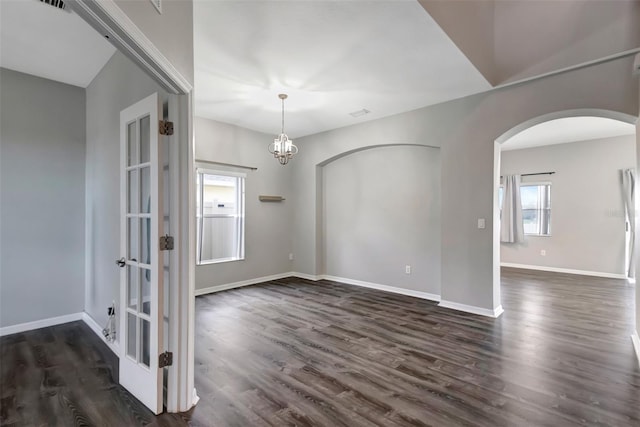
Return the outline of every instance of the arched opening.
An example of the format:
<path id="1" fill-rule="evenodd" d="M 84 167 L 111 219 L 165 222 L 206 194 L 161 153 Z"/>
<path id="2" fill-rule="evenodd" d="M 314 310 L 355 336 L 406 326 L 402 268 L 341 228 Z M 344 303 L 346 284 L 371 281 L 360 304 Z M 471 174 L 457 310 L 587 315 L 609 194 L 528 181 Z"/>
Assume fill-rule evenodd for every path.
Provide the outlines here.
<path id="1" fill-rule="evenodd" d="M 622 184 L 622 169 L 637 169 L 635 150 L 635 127 L 636 117 L 608 110 L 582 109 L 556 112 L 530 119 L 512 128 L 495 140 L 494 149 L 493 238 L 493 282 L 495 307 L 501 305 L 502 268 L 556 272 L 601 277 L 626 278 L 628 255 L 625 251 L 629 246 L 628 222 L 636 219 L 626 217 Z M 522 182 L 518 202 L 523 208 L 524 242 L 501 243 L 501 175 L 518 175 Z"/>
<path id="2" fill-rule="evenodd" d="M 440 300 L 440 154 L 438 148 L 417 144 L 387 144 L 362 147 L 330 158 L 317 165 L 317 235 L 321 236 L 317 243 L 317 263 L 321 275 L 332 280 L 406 294 L 432 300 Z"/>

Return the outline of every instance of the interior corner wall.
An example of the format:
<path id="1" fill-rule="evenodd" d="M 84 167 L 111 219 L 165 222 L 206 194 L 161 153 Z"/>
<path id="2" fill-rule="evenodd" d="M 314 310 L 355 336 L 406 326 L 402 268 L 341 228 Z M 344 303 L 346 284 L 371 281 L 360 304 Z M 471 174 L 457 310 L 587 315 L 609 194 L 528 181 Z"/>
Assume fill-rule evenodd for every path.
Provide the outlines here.
<path id="1" fill-rule="evenodd" d="M 86 216 L 86 254 L 85 311 L 102 326 L 107 322 L 107 309 L 115 300 L 117 311 L 119 304 L 120 270 L 115 261 L 124 255 L 120 251 L 120 111 L 155 92 L 159 93 L 161 99 L 166 99 L 167 93 L 128 58 L 120 52 L 116 52 L 86 89 L 86 131 L 87 141 L 86 164 L 86 203 L 84 211 Z"/>
<path id="2" fill-rule="evenodd" d="M 439 149 L 423 146 L 408 146 L 398 145 L 365 149 L 340 158 L 323 166 L 323 226 L 325 275 L 361 281 L 440 296 L 440 168 Z M 410 265 L 410 273 L 406 273 L 405 265 Z"/>
<path id="3" fill-rule="evenodd" d="M 283 166 L 267 152 L 267 147 L 273 136 L 240 127 L 203 118 L 195 117 L 194 130 L 196 159 L 212 162 L 218 162 L 257 168 L 256 170 L 226 167 L 221 165 L 196 162 L 196 165 L 213 170 L 232 170 L 246 173 L 245 188 L 245 260 L 201 265 L 196 266 L 196 291 L 227 284 L 287 273 L 291 271 L 292 263 L 289 259 L 292 244 L 291 237 L 293 186 L 291 179 L 291 164 Z M 258 195 L 275 195 L 282 196 L 287 200 L 279 203 L 259 202 Z"/>
<path id="4" fill-rule="evenodd" d="M 84 272 L 85 228 L 84 224 L 85 138 L 85 90 L 81 88 L 5 69 L 0 69 L 0 148 L 1 152 L 0 203 L 1 232 L 0 265 L 0 328 L 8 326 L 82 312 L 84 300 Z"/>
<path id="5" fill-rule="evenodd" d="M 501 175 L 512 174 L 533 173 L 541 171 L 555 171 L 553 175 L 528 176 L 521 179 L 523 185 L 529 182 L 551 182 L 551 236 L 526 235 L 525 242 L 515 244 L 501 243 L 501 262 L 526 265 L 569 269 L 600 273 L 625 275 L 625 219 L 620 170 L 635 166 L 635 135 L 616 137 L 516 150 L 503 151 L 501 161 Z M 541 256 L 541 250 L 545 250 L 546 256 Z"/>
<path id="6" fill-rule="evenodd" d="M 490 310 L 495 310 L 493 272 L 494 145 L 496 139 L 509 130 L 531 119 L 559 111 L 593 109 L 608 111 L 628 117 L 638 115 L 638 81 L 631 76 L 633 58 L 627 57 L 616 60 L 512 86 L 385 118 L 297 139 L 300 152 L 293 167 L 296 196 L 294 203 L 294 271 L 314 275 L 320 274 L 316 254 L 318 234 L 316 230 L 321 210 L 315 199 L 316 166 L 342 153 L 366 146 L 408 143 L 422 144 L 441 147 L 441 294 L 443 300 Z M 477 229 L 478 218 L 486 219 L 486 229 Z"/>

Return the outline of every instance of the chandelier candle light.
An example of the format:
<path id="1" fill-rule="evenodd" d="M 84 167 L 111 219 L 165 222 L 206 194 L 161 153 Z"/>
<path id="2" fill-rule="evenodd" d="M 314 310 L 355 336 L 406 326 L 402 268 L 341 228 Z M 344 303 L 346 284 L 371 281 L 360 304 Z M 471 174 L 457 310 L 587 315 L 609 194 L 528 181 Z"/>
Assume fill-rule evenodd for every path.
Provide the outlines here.
<path id="1" fill-rule="evenodd" d="M 287 94 L 279 94 L 278 96 L 282 102 L 282 128 L 281 133 L 268 148 L 269 152 L 278 160 L 281 165 L 286 165 L 293 156 L 298 153 L 298 149 L 284 132 L 284 101 L 287 97 Z"/>

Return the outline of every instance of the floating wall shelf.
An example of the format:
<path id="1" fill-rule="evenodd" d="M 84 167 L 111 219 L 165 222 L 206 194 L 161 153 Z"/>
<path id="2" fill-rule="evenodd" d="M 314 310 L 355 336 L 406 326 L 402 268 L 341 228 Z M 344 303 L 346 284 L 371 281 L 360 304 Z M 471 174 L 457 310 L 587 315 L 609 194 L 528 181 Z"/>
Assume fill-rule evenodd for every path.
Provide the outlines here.
<path id="1" fill-rule="evenodd" d="M 263 195 L 259 195 L 259 200 L 262 202 L 281 202 L 285 200 L 285 198 L 281 196 L 275 196 Z"/>

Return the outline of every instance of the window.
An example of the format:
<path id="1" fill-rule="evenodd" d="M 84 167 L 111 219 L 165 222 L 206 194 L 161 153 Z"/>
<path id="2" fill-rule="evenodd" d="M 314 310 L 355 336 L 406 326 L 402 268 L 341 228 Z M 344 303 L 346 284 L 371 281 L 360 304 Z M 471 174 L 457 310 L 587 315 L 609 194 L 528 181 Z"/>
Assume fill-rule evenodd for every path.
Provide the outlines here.
<path id="1" fill-rule="evenodd" d="M 524 232 L 527 235 L 550 236 L 551 232 L 550 222 L 551 210 L 550 202 L 551 184 L 547 183 L 533 184 L 528 183 L 526 184 L 521 184 L 520 190 Z M 502 207 L 503 191 L 503 187 L 499 188 L 499 206 Z"/>
<path id="2" fill-rule="evenodd" d="M 197 232 L 197 265 L 244 259 L 244 187 L 245 175 L 236 173 L 213 171 L 198 169 L 197 174 L 196 192 Z"/>
<path id="3" fill-rule="evenodd" d="M 521 185 L 520 191 L 521 197 L 523 223 L 524 227 L 524 233 L 531 235 L 550 235 L 550 216 L 551 212 L 550 201 L 550 194 L 551 184 L 536 184 L 534 185 Z"/>

